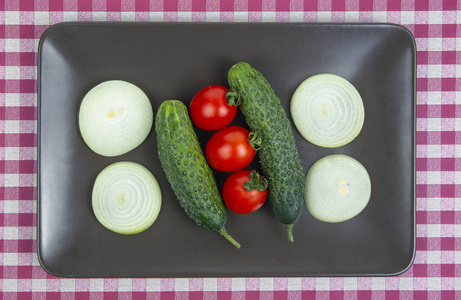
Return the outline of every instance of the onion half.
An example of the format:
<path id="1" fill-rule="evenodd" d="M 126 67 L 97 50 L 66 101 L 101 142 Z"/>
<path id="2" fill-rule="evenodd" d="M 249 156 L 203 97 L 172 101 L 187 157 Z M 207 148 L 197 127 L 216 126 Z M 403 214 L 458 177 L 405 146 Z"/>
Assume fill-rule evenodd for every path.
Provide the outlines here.
<path id="1" fill-rule="evenodd" d="M 84 141 L 88 147 L 98 154 L 110 157 L 124 154 L 139 146 L 147 137 L 152 127 L 153 121 L 153 113 L 151 104 L 146 94 L 138 87 L 130 83 L 119 80 L 109 80 L 101 83 L 94 87 L 84 97 L 80 106 L 79 115 L 79 128 Z"/>
<path id="2" fill-rule="evenodd" d="M 341 154 L 334 154 L 322 158 L 315 162 L 308 172 L 306 178 L 306 187 L 305 194 L 306 206 L 312 216 L 322 221 L 333 223 L 346 221 L 358 215 L 367 205 L 371 196 L 371 181 L 368 173 L 366 169 L 360 162 L 349 156 Z"/>
<path id="3" fill-rule="evenodd" d="M 363 126 L 365 116 L 363 102 L 359 93 L 351 83 L 345 79 L 335 74 L 322 73 L 310 77 L 303 81 L 295 91 L 292 97 L 290 107 L 291 115 L 296 128 L 305 139 L 316 145 L 329 148 L 340 147 L 354 140 L 360 132 Z"/>
<path id="4" fill-rule="evenodd" d="M 108 229 L 121 234 L 135 234 L 144 231 L 154 223 L 158 216 L 161 208 L 162 198 L 160 187 L 156 179 L 152 173 L 142 165 L 132 162 L 121 161 L 111 164 L 102 170 L 98 175 L 95 181 L 92 193 L 92 205 L 95 216 L 102 225 Z"/>

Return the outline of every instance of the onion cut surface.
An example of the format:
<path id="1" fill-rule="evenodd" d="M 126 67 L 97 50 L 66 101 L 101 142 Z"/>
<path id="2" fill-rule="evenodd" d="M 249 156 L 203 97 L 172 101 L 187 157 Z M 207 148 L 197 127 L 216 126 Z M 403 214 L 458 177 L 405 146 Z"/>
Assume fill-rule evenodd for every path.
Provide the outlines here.
<path id="1" fill-rule="evenodd" d="M 290 110 L 293 122 L 301 135 L 310 142 L 316 145 L 329 148 L 340 147 L 354 140 L 360 132 L 363 126 L 365 116 L 363 102 L 359 93 L 351 83 L 342 77 L 334 74 L 323 73 L 309 77 L 300 84 L 293 94 L 290 105 Z"/>
<path id="2" fill-rule="evenodd" d="M 152 173 L 142 165 L 132 162 L 121 161 L 111 164 L 102 170 L 97 177 L 94 184 L 92 195 L 92 206 L 96 217 L 101 224 L 108 229 L 121 234 L 134 234 L 139 233 L 147 229 L 154 223 L 158 216 L 161 208 L 162 200 L 161 189 L 156 179 Z"/>
<path id="3" fill-rule="evenodd" d="M 119 80 L 110 80 L 101 83 L 90 90 L 85 96 L 82 101 L 79 112 L 79 128 L 84 141 L 94 152 L 101 155 L 110 157 L 124 154 L 139 146 L 147 137 L 152 127 L 153 121 L 153 113 L 151 104 L 146 94 L 138 87 L 130 83 Z"/>
<path id="4" fill-rule="evenodd" d="M 305 194 L 306 206 L 312 216 L 322 221 L 333 223 L 346 221 L 358 215 L 367 205 L 371 196 L 371 181 L 368 173 L 366 169 L 360 162 L 349 156 L 341 154 L 333 154 L 319 159 L 309 170 L 306 177 L 306 192 Z"/>

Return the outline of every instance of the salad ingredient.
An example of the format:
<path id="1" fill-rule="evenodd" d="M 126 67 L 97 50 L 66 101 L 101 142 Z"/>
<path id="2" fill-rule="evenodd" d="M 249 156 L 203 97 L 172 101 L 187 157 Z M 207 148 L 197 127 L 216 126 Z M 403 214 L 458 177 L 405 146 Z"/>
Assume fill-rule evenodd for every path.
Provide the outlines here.
<path id="1" fill-rule="evenodd" d="M 224 227 L 227 220 L 227 214 L 211 168 L 208 164 L 199 143 L 186 107 L 183 103 L 177 100 L 167 100 L 162 103 L 158 109 L 155 121 L 155 127 L 157 135 L 157 141 L 158 153 L 161 165 L 181 206 L 189 217 L 199 226 L 213 232 L 218 232 L 239 249 L 240 244 L 227 233 Z"/>
<path id="2" fill-rule="evenodd" d="M 238 95 L 241 102 L 239 106 L 245 116 L 247 124 L 262 140 L 262 148 L 258 151 L 263 174 L 269 183 L 268 190 L 268 198 L 276 217 L 281 223 L 286 224 L 289 241 L 293 241 L 293 234 L 292 229 L 293 225 L 298 219 L 301 213 L 304 202 L 304 189 L 305 179 L 300 157 L 298 152 L 290 122 L 275 92 L 264 76 L 258 71 L 245 62 L 239 62 L 229 70 L 228 75 L 230 90 Z"/>
<path id="3" fill-rule="evenodd" d="M 147 137 L 152 127 L 153 121 L 153 115 L 151 103 L 146 95 L 141 89 L 134 85 L 125 81 L 117 80 L 111 80 L 100 83 L 90 90 L 84 97 L 80 106 L 79 115 L 79 128 L 83 139 L 90 149 L 100 155 L 110 157 L 124 154 L 139 146 Z"/>
<path id="4" fill-rule="evenodd" d="M 228 90 L 226 87 L 218 85 L 211 85 L 202 89 L 195 95 L 191 101 L 189 108 L 192 121 L 198 128 L 209 131 L 213 131 L 221 129 L 230 124 L 235 117 L 237 112 L 237 107 L 234 105 L 229 105 L 226 96 Z"/>
<path id="5" fill-rule="evenodd" d="M 359 93 L 353 85 L 344 78 L 334 74 L 323 73 L 312 76 L 303 81 L 296 90 L 292 96 L 290 108 L 293 121 L 300 134 L 307 140 L 316 145 L 330 148 L 343 146 L 355 139 L 362 129 L 365 117 L 363 101 Z"/>
<path id="6" fill-rule="evenodd" d="M 94 213 L 97 219 L 103 226 L 112 231 L 123 234 L 134 234 L 142 232 L 151 226 L 157 218 L 161 209 L 162 200 L 162 196 L 159 184 L 153 174 L 143 166 L 134 162 L 121 161 L 112 164 L 103 169 L 98 175 L 93 186 L 92 197 L 92 205 Z"/>
<path id="7" fill-rule="evenodd" d="M 322 158 L 313 164 L 306 176 L 306 206 L 312 216 L 322 221 L 334 223 L 348 220 L 359 214 L 367 205 L 371 196 L 371 181 L 368 173 L 366 169 L 360 162 L 349 156 L 342 154 L 333 154 Z"/>
<path id="8" fill-rule="evenodd" d="M 267 190 L 266 190 L 268 183 L 266 179 L 262 177 L 254 170 L 253 171 L 247 170 L 240 170 L 230 175 L 223 184 L 222 193 L 225 204 L 231 211 L 240 214 L 246 214 L 251 213 L 257 210 L 265 203 L 267 195 Z"/>
<path id="9" fill-rule="evenodd" d="M 233 172 L 247 167 L 254 159 L 258 145 L 258 138 L 254 134 L 250 134 L 248 130 L 240 126 L 228 126 L 214 133 L 208 141 L 205 150 L 205 155 L 211 167 L 218 171 L 225 172 Z"/>

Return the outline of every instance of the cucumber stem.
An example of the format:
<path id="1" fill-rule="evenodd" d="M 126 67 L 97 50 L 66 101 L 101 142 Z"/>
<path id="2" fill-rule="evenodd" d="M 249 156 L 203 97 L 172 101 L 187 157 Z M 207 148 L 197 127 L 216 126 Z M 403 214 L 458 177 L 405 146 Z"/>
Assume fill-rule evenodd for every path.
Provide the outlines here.
<path id="1" fill-rule="evenodd" d="M 232 236 L 228 234 L 224 227 L 219 230 L 219 233 L 231 243 L 237 248 L 239 249 L 241 246 Z"/>
<path id="2" fill-rule="evenodd" d="M 289 224 L 285 225 L 287 226 L 287 231 L 288 239 L 290 242 L 294 242 L 293 235 L 293 224 Z"/>

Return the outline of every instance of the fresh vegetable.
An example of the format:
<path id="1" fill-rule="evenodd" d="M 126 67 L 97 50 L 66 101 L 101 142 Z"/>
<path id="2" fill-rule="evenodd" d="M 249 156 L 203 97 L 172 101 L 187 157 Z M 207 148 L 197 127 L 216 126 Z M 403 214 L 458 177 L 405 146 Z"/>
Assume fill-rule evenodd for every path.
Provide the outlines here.
<path id="1" fill-rule="evenodd" d="M 255 157 L 256 151 L 260 146 L 260 141 L 257 136 L 251 133 L 246 129 L 240 126 L 228 126 L 214 133 L 208 141 L 205 150 L 205 155 L 211 167 L 218 171 L 225 172 L 232 172 L 243 169 L 249 165 Z"/>
<path id="2" fill-rule="evenodd" d="M 371 181 L 368 173 L 366 169 L 360 162 L 349 156 L 342 154 L 334 154 L 322 158 L 312 165 L 306 176 L 306 206 L 312 216 L 322 221 L 334 223 L 348 220 L 359 214 L 367 205 L 370 199 L 371 193 Z"/>
<path id="3" fill-rule="evenodd" d="M 79 115 L 79 128 L 84 141 L 94 152 L 103 156 L 115 156 L 124 154 L 139 146 L 147 137 L 152 127 L 153 121 L 153 114 L 152 107 L 148 98 L 142 90 L 133 84 L 119 80 L 111 80 L 100 83 L 89 91 L 84 97 L 80 106 Z"/>
<path id="4" fill-rule="evenodd" d="M 190 112 L 190 116 L 194 124 L 199 128 L 204 130 L 213 131 L 221 129 L 230 124 L 235 117 L 237 112 L 237 107 L 234 105 L 229 105 L 226 96 L 228 90 L 226 87 L 218 85 L 211 85 L 200 90 L 192 99 L 189 108 Z"/>
<path id="5" fill-rule="evenodd" d="M 251 213 L 257 210 L 265 203 L 267 195 L 267 191 L 266 189 L 268 184 L 267 180 L 259 175 L 256 171 L 244 170 L 240 170 L 230 175 L 223 184 L 222 192 L 224 201 L 227 207 L 232 211 L 239 214 L 246 214 Z"/>
<path id="6" fill-rule="evenodd" d="M 268 198 L 273 209 L 275 215 L 279 221 L 287 226 L 288 240 L 293 241 L 292 226 L 299 219 L 304 201 L 304 175 L 303 170 L 290 123 L 278 97 L 264 76 L 245 62 L 239 62 L 228 71 L 228 79 L 231 92 L 236 93 L 241 102 L 239 106 L 245 116 L 247 124 L 262 140 L 262 148 L 258 151 L 263 174 L 269 183 L 268 190 Z"/>
<path id="7" fill-rule="evenodd" d="M 111 164 L 102 170 L 98 175 L 93 186 L 92 197 L 92 205 L 94 213 L 97 219 L 104 227 L 115 232 L 123 234 L 134 234 L 142 232 L 151 226 L 157 218 L 161 209 L 162 199 L 160 187 L 156 179 L 152 173 L 142 165 L 132 162 L 121 161 Z"/>
<path id="8" fill-rule="evenodd" d="M 330 148 L 342 146 L 354 140 L 360 132 L 363 126 L 365 116 L 363 102 L 359 93 L 353 85 L 344 78 L 334 74 L 323 73 L 309 77 L 301 83 L 294 93 L 292 97 L 290 110 L 293 121 L 300 134 L 307 140 L 316 145 Z"/>
<path id="9" fill-rule="evenodd" d="M 195 133 L 186 107 L 182 102 L 175 100 L 166 100 L 159 106 L 155 121 L 155 127 L 157 135 L 157 141 L 158 153 L 162 167 L 181 206 L 189 217 L 199 226 L 214 232 L 218 232 L 239 249 L 240 244 L 231 237 L 224 228 L 227 218 L 227 214 L 212 171 L 206 160 Z"/>

